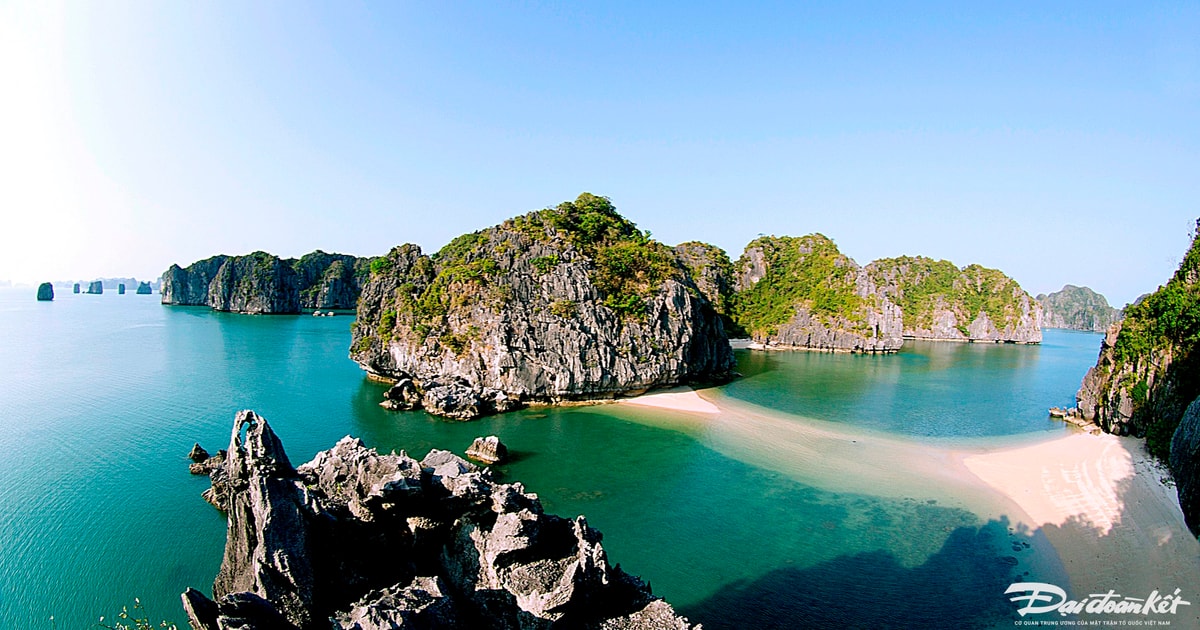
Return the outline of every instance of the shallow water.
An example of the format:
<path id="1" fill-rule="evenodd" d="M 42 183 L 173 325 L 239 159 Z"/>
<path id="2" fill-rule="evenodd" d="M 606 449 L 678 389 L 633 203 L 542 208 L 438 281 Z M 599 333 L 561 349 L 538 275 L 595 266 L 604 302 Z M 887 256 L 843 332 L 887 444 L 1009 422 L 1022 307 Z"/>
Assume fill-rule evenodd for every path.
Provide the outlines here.
<path id="1" fill-rule="evenodd" d="M 601 531 L 611 559 L 648 580 L 659 593 L 709 628 L 739 627 L 972 625 L 1012 616 L 1002 593 L 1013 571 L 1037 565 L 1022 544 L 1037 539 L 959 507 L 896 493 L 840 492 L 836 483 L 805 482 L 806 465 L 729 438 L 733 433 L 619 405 L 526 411 L 469 423 L 442 422 L 419 412 L 393 413 L 376 405 L 385 387 L 367 380 L 347 355 L 350 317 L 258 317 L 221 314 L 197 307 L 161 307 L 157 296 L 61 295 L 52 303 L 36 303 L 32 291 L 4 290 L 0 292 L 0 481 L 0 627 L 86 627 L 139 597 L 154 616 L 182 623 L 177 594 L 190 585 L 207 591 L 221 560 L 225 520 L 199 497 L 208 480 L 186 474 L 186 454 L 195 440 L 212 450 L 226 446 L 234 411 L 251 407 L 269 419 L 296 463 L 352 433 L 380 450 L 404 449 L 418 456 L 433 447 L 462 451 L 477 435 L 498 434 L 518 456 L 499 472 L 538 493 L 550 512 L 585 515 Z M 874 431 L 958 437 L 1062 430 L 1044 418 L 1046 406 L 1067 403 L 1098 346 L 1100 336 L 1047 332 L 1047 343 L 1040 347 L 940 345 L 888 357 L 739 353 L 744 378 L 715 394 L 787 411 L 773 421 L 805 422 L 800 415 Z"/>

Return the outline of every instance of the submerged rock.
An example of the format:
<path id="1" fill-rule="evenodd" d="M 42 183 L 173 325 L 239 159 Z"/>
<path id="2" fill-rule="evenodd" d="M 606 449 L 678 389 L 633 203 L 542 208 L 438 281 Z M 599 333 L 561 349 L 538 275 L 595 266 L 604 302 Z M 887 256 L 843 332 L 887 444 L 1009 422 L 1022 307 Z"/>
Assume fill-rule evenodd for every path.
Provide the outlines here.
<path id="1" fill-rule="evenodd" d="M 37 292 L 37 301 L 52 301 L 54 298 L 54 292 L 53 285 L 47 282 L 39 285 Z"/>
<path id="2" fill-rule="evenodd" d="M 237 415 L 226 462 L 213 477 L 214 491 L 220 482 L 229 507 L 226 551 L 211 599 L 190 588 L 181 600 L 195 630 L 340 628 L 362 630 L 389 628 L 470 628 L 512 630 L 563 628 L 686 629 L 694 627 L 638 579 L 609 564 L 598 533 L 582 517 L 567 519 L 545 514 L 537 497 L 518 484 L 498 484 L 476 466 L 447 451 L 431 451 L 420 463 L 403 453 L 382 455 L 349 436 L 301 467 L 293 468 L 267 421 L 246 410 Z"/>
<path id="3" fill-rule="evenodd" d="M 508 459 L 508 448 L 501 442 L 497 436 L 489 436 L 487 437 L 477 437 L 466 451 L 466 455 L 471 458 L 489 465 L 494 464 L 502 463 Z"/>

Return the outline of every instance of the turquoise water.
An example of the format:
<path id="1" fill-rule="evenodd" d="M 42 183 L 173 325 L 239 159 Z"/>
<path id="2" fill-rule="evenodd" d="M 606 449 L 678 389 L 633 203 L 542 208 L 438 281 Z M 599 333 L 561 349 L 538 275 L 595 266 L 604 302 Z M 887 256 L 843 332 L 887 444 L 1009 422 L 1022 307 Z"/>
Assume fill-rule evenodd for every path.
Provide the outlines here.
<path id="1" fill-rule="evenodd" d="M 530 410 L 470 423 L 442 422 L 419 412 L 392 413 L 376 405 L 385 387 L 368 381 L 346 355 L 351 317 L 258 317 L 221 314 L 197 307 L 161 307 L 156 296 L 61 295 L 52 303 L 36 303 L 32 291 L 0 290 L 0 620 L 0 627 L 86 628 L 139 597 L 154 616 L 182 623 L 177 594 L 190 585 L 207 591 L 220 563 L 225 520 L 199 497 L 208 480 L 187 475 L 185 455 L 196 440 L 211 450 L 225 447 L 234 411 L 252 407 L 267 417 L 298 463 L 350 433 L 383 450 L 404 449 L 419 456 L 432 447 L 462 451 L 476 435 L 498 434 L 517 454 L 500 472 L 537 492 L 550 512 L 585 515 L 602 532 L 611 559 L 637 575 L 707 628 L 766 627 L 905 627 L 993 625 L 1012 615 L 1001 594 L 1015 571 L 1054 571 L 1053 559 L 1038 563 L 1021 543 L 1039 544 L 1035 536 L 1009 530 L 1008 523 L 924 500 L 892 499 L 815 489 L 782 469 L 755 465 L 712 449 L 706 431 L 647 421 L 656 411 L 615 406 Z M 738 353 L 745 378 L 721 389 L 725 395 L 804 416 L 915 435 L 980 436 L 1063 430 L 1045 419 L 1045 407 L 1068 403 L 1084 371 L 1094 360 L 1100 336 L 1047 331 L 1043 347 L 927 345 L 890 357 Z"/>

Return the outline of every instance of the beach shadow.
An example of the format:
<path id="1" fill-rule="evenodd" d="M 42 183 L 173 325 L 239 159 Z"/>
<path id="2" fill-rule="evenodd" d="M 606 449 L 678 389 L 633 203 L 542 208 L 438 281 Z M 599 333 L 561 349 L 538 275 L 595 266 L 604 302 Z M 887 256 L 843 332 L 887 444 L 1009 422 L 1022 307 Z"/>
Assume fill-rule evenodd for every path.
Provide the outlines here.
<path id="1" fill-rule="evenodd" d="M 1006 517 L 977 527 L 960 527 L 953 531 L 940 550 L 919 567 L 904 567 L 893 553 L 883 550 L 842 556 L 810 567 L 776 569 L 756 579 L 728 584 L 708 599 L 680 611 L 707 630 L 807 628 L 988 628 L 1012 623 L 1016 617 L 1015 607 L 1004 593 L 1010 584 L 1021 579 L 1016 554 L 1005 553 L 1005 549 L 1016 547 L 1027 550 L 1033 534 L 1012 531 Z"/>

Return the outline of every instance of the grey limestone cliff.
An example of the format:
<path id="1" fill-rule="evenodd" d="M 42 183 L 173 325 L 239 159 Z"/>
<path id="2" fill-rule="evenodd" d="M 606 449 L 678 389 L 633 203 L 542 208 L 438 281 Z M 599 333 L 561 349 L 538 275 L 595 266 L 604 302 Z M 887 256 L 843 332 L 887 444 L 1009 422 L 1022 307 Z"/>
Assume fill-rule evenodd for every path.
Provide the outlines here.
<path id="1" fill-rule="evenodd" d="M 305 308 L 326 309 L 351 309 L 355 306 L 371 260 L 342 254 L 328 254 L 318 250 L 299 259 L 282 259 L 262 251 L 243 256 L 216 256 L 194 263 L 185 269 L 173 264 L 164 274 L 161 294 L 162 304 L 185 305 L 207 305 L 217 310 L 252 314 L 295 314 Z"/>
<path id="2" fill-rule="evenodd" d="M 1036 299 L 1043 308 L 1043 323 L 1044 327 L 1097 332 L 1104 332 L 1114 323 L 1122 318 L 1122 310 L 1111 307 L 1105 297 L 1087 287 L 1079 287 L 1068 284 L 1059 291 L 1048 294 L 1039 294 Z"/>
<path id="3" fill-rule="evenodd" d="M 819 233 L 802 237 L 761 237 L 748 245 L 734 267 L 735 296 L 734 321 L 756 341 L 768 347 L 857 352 L 895 352 L 903 343 L 900 310 L 888 297 L 880 293 L 869 274 L 852 259 L 841 254 L 832 240 Z"/>
<path id="4" fill-rule="evenodd" d="M 488 472 L 449 452 L 433 450 L 420 462 L 403 453 L 382 455 L 349 436 L 300 467 L 293 467 L 280 442 L 265 420 L 250 411 L 237 414 L 226 460 L 213 477 L 214 490 L 226 497 L 227 545 L 211 598 L 191 588 L 181 596 L 193 630 L 341 629 L 380 630 L 387 628 L 477 628 L 483 630 L 547 630 L 561 628 L 625 630 L 686 629 L 693 627 L 638 579 L 609 564 L 599 533 L 581 517 L 568 519 L 546 514 L 536 496 L 517 484 L 497 483 Z"/>
<path id="5" fill-rule="evenodd" d="M 1041 306 L 1012 279 L 1000 271 L 974 264 L 959 268 L 949 261 L 907 256 L 873 261 L 866 268 L 881 294 L 900 306 L 903 319 L 903 335 L 909 338 L 948 341 L 999 342 L 1031 344 L 1041 343 L 1042 337 L 1043 314 Z"/>
<path id="6" fill-rule="evenodd" d="M 425 256 L 416 245 L 400 245 L 376 263 L 362 293 L 350 356 L 371 373 L 411 385 L 414 396 L 391 399 L 398 406 L 407 399 L 441 416 L 469 418 L 510 409 L 525 403 L 606 398 L 684 382 L 727 378 L 735 363 L 719 313 L 694 282 L 689 267 L 670 249 L 650 239 L 615 211 L 609 200 L 584 193 L 577 200 L 515 218 L 492 228 L 459 237 L 433 256 Z"/>
<path id="7" fill-rule="evenodd" d="M 1193 535 L 1200 536 L 1200 398 L 1196 398 L 1188 406 L 1171 441 L 1169 459 L 1170 466 L 1176 485 L 1179 502 L 1187 524 Z"/>

